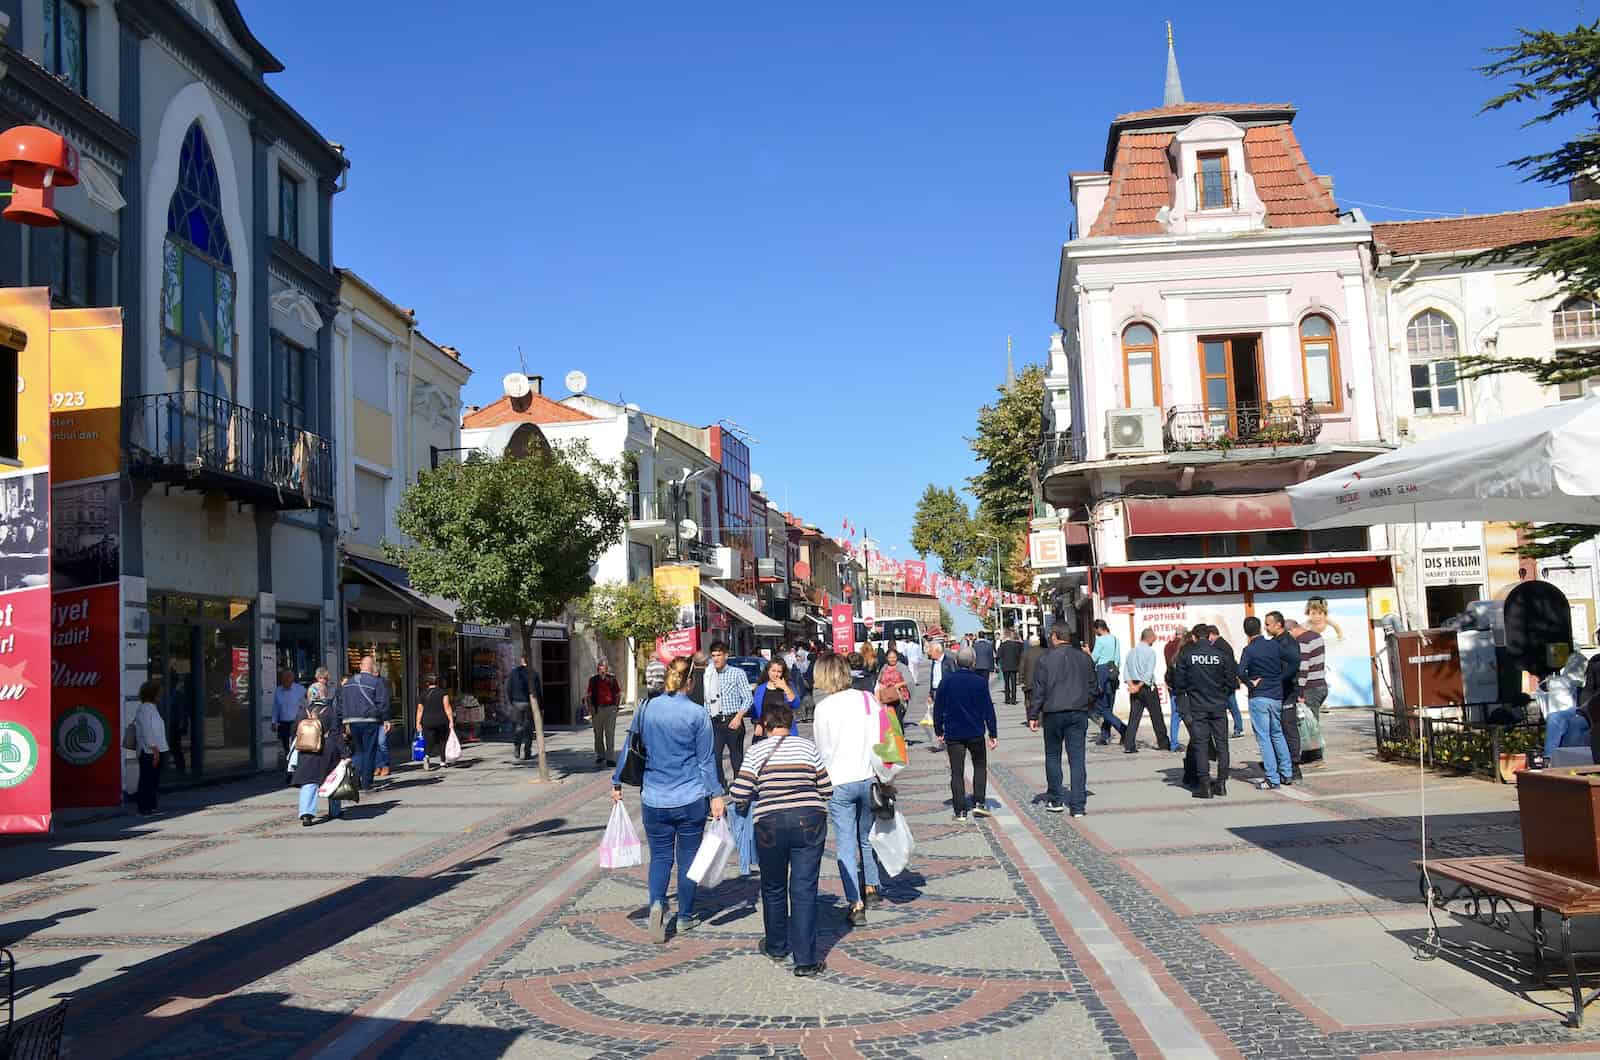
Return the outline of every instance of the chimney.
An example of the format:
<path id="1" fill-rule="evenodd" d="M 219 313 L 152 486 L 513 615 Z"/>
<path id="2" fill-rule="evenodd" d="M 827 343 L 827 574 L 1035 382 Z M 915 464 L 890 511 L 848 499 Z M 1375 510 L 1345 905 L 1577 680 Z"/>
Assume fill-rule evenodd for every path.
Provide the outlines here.
<path id="1" fill-rule="evenodd" d="M 1593 171 L 1589 171 L 1573 178 L 1569 183 L 1569 202 L 1589 201 L 1600 198 L 1600 175 Z"/>
<path id="2" fill-rule="evenodd" d="M 1316 179 L 1321 186 L 1326 189 L 1332 197 L 1334 193 L 1334 176 L 1327 174 L 1317 175 Z"/>

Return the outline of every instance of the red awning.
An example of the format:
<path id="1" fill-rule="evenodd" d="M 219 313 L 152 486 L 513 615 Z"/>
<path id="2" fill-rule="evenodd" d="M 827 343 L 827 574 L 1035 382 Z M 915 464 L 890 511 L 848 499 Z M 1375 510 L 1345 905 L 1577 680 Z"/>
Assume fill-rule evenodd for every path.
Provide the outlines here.
<path id="1" fill-rule="evenodd" d="M 1124 501 L 1128 534 L 1138 536 L 1187 535 L 1244 532 L 1266 530 L 1293 530 L 1295 526 L 1287 494 L 1281 491 L 1265 494 L 1237 496 L 1189 496 L 1161 499 L 1131 498 Z"/>

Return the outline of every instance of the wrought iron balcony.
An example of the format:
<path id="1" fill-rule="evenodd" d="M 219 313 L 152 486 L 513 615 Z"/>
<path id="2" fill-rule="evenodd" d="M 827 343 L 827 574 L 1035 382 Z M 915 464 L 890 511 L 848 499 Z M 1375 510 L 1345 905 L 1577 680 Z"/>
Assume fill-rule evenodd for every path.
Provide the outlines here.
<path id="1" fill-rule="evenodd" d="M 717 561 L 715 546 L 699 540 L 684 541 L 682 545 L 684 557 L 689 560 L 708 565 L 715 565 Z"/>
<path id="2" fill-rule="evenodd" d="M 1199 450 L 1226 450 L 1242 447 L 1270 447 L 1312 444 L 1320 433 L 1322 421 L 1312 402 L 1301 405 L 1243 405 L 1215 408 L 1200 405 L 1174 406 L 1168 409 L 1164 429 L 1164 445 L 1167 452 Z"/>
<path id="3" fill-rule="evenodd" d="M 328 439 L 295 427 L 285 421 L 208 393 L 192 390 L 139 396 L 129 399 L 124 408 L 124 439 L 131 474 L 188 488 L 220 492 L 235 500 L 277 510 L 334 507 L 333 445 Z"/>
<path id="4" fill-rule="evenodd" d="M 1037 461 L 1041 474 L 1058 465 L 1083 462 L 1086 458 L 1086 442 L 1083 435 L 1070 431 L 1047 433 L 1041 440 L 1037 449 Z"/>

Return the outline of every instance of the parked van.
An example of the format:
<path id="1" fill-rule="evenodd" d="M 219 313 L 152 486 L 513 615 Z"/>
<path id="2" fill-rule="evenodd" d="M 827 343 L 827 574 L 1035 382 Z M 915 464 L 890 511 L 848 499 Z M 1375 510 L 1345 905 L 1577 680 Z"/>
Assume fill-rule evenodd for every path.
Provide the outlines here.
<path id="1" fill-rule="evenodd" d="M 891 639 L 904 652 L 909 647 L 920 650 L 923 634 L 921 624 L 913 619 L 905 617 L 883 617 L 873 623 L 871 638 L 876 650 L 882 653 Z"/>

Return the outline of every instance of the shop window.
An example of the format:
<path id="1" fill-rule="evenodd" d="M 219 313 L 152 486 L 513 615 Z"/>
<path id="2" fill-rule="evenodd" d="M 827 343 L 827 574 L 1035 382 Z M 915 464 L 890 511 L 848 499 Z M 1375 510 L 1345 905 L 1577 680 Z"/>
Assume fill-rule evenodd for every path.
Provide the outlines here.
<path id="1" fill-rule="evenodd" d="M 30 230 L 29 263 L 30 282 L 50 288 L 52 306 L 59 308 L 79 308 L 94 305 L 96 293 L 93 286 L 95 238 L 70 224 L 52 228 L 35 228 Z"/>
<path id="2" fill-rule="evenodd" d="M 1155 330 L 1146 323 L 1133 323 L 1123 331 L 1122 344 L 1124 364 L 1124 379 L 1125 407 L 1132 408 L 1157 407 L 1160 403 L 1161 387 L 1158 340 Z"/>
<path id="3" fill-rule="evenodd" d="M 1300 342 L 1307 400 L 1324 410 L 1337 411 L 1342 405 L 1338 366 L 1337 343 L 1333 325 L 1328 317 L 1318 314 L 1305 317 L 1300 326 Z"/>
<path id="4" fill-rule="evenodd" d="M 42 52 L 45 68 L 80 95 L 86 95 L 87 47 L 87 10 L 85 5 L 77 0 L 43 0 L 42 17 L 44 35 Z"/>

